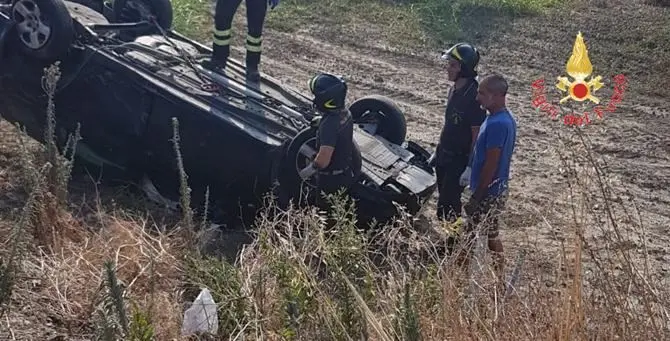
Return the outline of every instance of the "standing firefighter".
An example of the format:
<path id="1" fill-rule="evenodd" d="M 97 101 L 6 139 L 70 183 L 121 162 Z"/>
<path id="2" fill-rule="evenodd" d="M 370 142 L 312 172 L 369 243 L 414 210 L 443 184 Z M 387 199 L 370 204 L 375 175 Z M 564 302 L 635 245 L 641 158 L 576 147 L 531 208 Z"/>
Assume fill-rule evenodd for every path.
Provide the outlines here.
<path id="1" fill-rule="evenodd" d="M 280 0 L 246 0 L 247 25 L 248 29 L 246 40 L 246 57 L 247 79 L 254 81 L 260 81 L 259 67 L 261 55 L 262 32 L 268 3 L 273 10 Z M 215 27 L 213 41 L 213 48 L 212 63 L 214 67 L 225 69 L 230 52 L 230 44 L 232 36 L 232 22 L 235 14 L 242 0 L 217 0 L 215 11 Z"/>
<path id="2" fill-rule="evenodd" d="M 345 104 L 347 92 L 347 85 L 341 78 L 327 73 L 322 73 L 312 78 L 309 82 L 310 91 L 314 95 L 313 104 L 315 109 L 323 115 L 319 122 L 318 131 L 318 148 L 316 156 L 310 165 L 300 172 L 303 179 L 316 172 L 318 191 L 330 194 L 337 192 L 341 189 L 348 190 L 353 181 L 354 171 L 351 166 L 354 158 L 353 119 Z"/>
<path id="3" fill-rule="evenodd" d="M 479 127 L 486 118 L 486 112 L 480 106 L 476 99 L 478 86 L 476 67 L 479 61 L 479 53 L 472 45 L 465 43 L 459 43 L 442 53 L 442 59 L 448 62 L 446 68 L 449 81 L 454 83 L 448 95 L 448 100 L 445 112 L 445 119 L 437 148 L 431 163 L 435 166 L 438 188 L 437 218 L 443 222 L 454 222 L 461 214 L 461 196 L 467 182 L 471 152 L 479 131 Z"/>

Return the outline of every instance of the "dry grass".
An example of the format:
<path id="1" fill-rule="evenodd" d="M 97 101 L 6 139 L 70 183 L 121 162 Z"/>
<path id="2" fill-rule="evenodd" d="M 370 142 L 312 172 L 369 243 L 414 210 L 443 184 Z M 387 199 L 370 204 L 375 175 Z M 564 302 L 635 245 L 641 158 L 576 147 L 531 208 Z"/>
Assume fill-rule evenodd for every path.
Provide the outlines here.
<path id="1" fill-rule="evenodd" d="M 135 215 L 97 203 L 94 222 L 71 207 L 66 189 L 72 162 L 58 153 L 51 143 L 35 152 L 22 149 L 16 180 L 27 196 L 23 210 L 11 218 L 11 223 L 0 222 L 0 307 L 11 309 L 2 311 L 0 339 L 48 339 L 38 328 L 51 329 L 73 338 L 112 340 L 180 340 L 180 326 L 184 309 L 202 287 L 208 287 L 218 303 L 219 340 L 263 339 L 336 340 L 366 339 L 381 340 L 538 340 L 658 340 L 670 338 L 670 292 L 651 269 L 645 244 L 648 237 L 631 200 L 621 198 L 608 184 L 607 166 L 594 156 L 590 144 L 576 128 L 573 135 L 562 138 L 565 143 L 564 170 L 567 181 L 572 184 L 567 206 L 570 213 L 562 222 L 545 222 L 551 230 L 562 230 L 568 237 L 550 248 L 537 248 L 530 244 L 516 257 L 508 247 L 508 269 L 515 284 L 508 293 L 496 290 L 488 256 L 476 249 L 469 273 L 461 272 L 443 252 L 443 244 L 431 234 L 420 233 L 410 218 L 401 219 L 378 233 L 359 231 L 346 200 L 335 200 L 331 217 L 306 208 L 279 212 L 272 207 L 261 213 L 254 229 L 255 240 L 244 248 L 234 264 L 199 253 L 191 210 L 183 210 L 183 220 L 174 226 L 156 226 L 147 215 Z M 187 176 L 182 173 L 183 208 L 189 206 Z M 510 212 L 517 216 L 530 216 L 535 212 Z M 46 75 L 57 81 L 56 69 Z M 178 139 L 175 135 L 175 153 L 179 156 Z M 26 328 L 28 316 L 32 316 L 32 327 Z M 52 105 L 46 113 L 53 118 Z"/>
<path id="2" fill-rule="evenodd" d="M 589 206 L 587 202 L 597 198 L 610 189 L 601 184 L 601 193 L 581 187 L 574 193 L 572 222 L 572 235 L 557 253 L 530 249 L 526 251 L 557 259 L 542 281 L 535 281 L 532 262 L 521 270 L 528 281 L 520 284 L 513 295 L 502 297 L 493 290 L 493 274 L 488 266 L 474 267 L 469 282 L 448 259 L 442 258 L 434 242 L 400 222 L 377 236 L 364 236 L 353 231 L 353 224 L 340 215 L 335 229 L 326 228 L 313 212 L 291 212 L 275 218 L 264 217 L 255 242 L 239 258 L 240 277 L 246 281 L 240 290 L 248 296 L 248 305 L 254 307 L 247 329 L 251 335 L 266 334 L 296 335 L 298 339 L 358 339 L 361 334 L 369 334 L 371 338 L 384 340 L 453 339 L 463 340 L 552 339 L 566 340 L 605 339 L 663 339 L 668 337 L 668 291 L 643 270 L 644 262 L 638 262 L 633 252 L 619 247 L 626 239 L 622 234 L 636 231 L 643 234 L 643 228 L 634 224 L 624 227 L 617 222 L 621 217 L 613 206 L 605 209 L 611 217 L 604 226 L 599 226 L 604 235 L 589 236 L 584 231 L 597 227 L 588 223 L 590 214 L 579 211 Z M 562 284 L 559 288 L 547 287 L 548 281 Z M 277 311 L 287 311 L 283 318 Z"/>
<path id="3" fill-rule="evenodd" d="M 95 233 L 89 232 L 81 241 L 68 243 L 55 253 L 42 252 L 31 257 L 25 264 L 25 271 L 29 276 L 41 279 L 43 288 L 31 294 L 40 296 L 44 301 L 46 309 L 75 331 L 83 332 L 91 327 L 86 324 L 93 318 L 98 300 L 105 281 L 104 267 L 105 261 L 112 261 L 116 268 L 116 275 L 122 284 L 127 295 L 156 321 L 161 321 L 156 326 L 156 336 L 168 338 L 175 337 L 174 331 L 179 329 L 181 307 L 177 303 L 178 294 L 175 290 L 179 285 L 180 275 L 178 258 L 184 249 L 179 243 L 179 237 L 161 234 L 151 236 L 145 220 L 123 218 L 123 213 L 118 213 L 113 216 L 103 215 L 99 232 Z"/>
<path id="4" fill-rule="evenodd" d="M 404 218 L 379 233 L 357 231 L 351 208 L 343 199 L 335 200 L 331 217 L 309 209 L 294 209 L 274 215 L 274 208 L 259 215 L 254 241 L 243 250 L 235 264 L 193 253 L 193 236 L 180 228 L 169 234 L 147 223 L 149 219 L 99 207 L 96 224 L 85 227 L 73 216 L 69 228 L 78 233 L 61 238 L 57 248 L 25 250 L 19 276 L 37 279 L 40 285 L 30 286 L 18 282 L 11 295 L 24 302 L 37 302 L 69 335 L 90 336 L 100 332 L 112 317 L 104 314 L 104 298 L 116 298 L 131 314 L 122 309 L 129 340 L 178 340 L 184 303 L 193 299 L 199 287 L 208 287 L 218 303 L 219 339 L 255 339 L 346 340 L 350 339 L 409 340 L 434 339 L 481 340 L 556 339 L 561 340 L 625 339 L 630 340 L 663 339 L 670 335 L 668 327 L 668 292 L 645 266 L 645 254 L 639 255 L 621 246 L 636 239 L 644 249 L 644 227 L 637 224 L 607 185 L 604 167 L 589 153 L 589 144 L 579 133 L 566 139 L 565 172 L 573 185 L 570 225 L 553 227 L 571 231 L 556 251 L 526 248 L 527 262 L 507 262 L 520 274 L 517 285 L 506 295 L 493 289 L 493 275 L 486 256 L 477 251 L 469 276 L 461 271 L 441 252 L 442 246 L 430 235 L 420 233 Z M 141 327 L 154 337 L 142 338 L 130 331 Z M 605 206 L 601 213 L 588 209 L 597 201 Z M 110 275 L 119 285 L 107 284 Z"/>

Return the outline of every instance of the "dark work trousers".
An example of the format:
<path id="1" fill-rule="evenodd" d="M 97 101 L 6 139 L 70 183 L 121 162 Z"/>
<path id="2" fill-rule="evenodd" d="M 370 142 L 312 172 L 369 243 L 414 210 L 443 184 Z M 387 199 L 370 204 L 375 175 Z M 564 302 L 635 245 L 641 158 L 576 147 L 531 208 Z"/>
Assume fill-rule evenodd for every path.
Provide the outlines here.
<path id="1" fill-rule="evenodd" d="M 316 196 L 312 199 L 316 200 L 316 206 L 326 209 L 330 207 L 329 200 L 321 195 L 335 194 L 343 188 L 345 195 L 348 194 L 348 191 L 353 182 L 353 175 L 349 169 L 346 173 L 335 175 L 318 174 Z"/>
<path id="2" fill-rule="evenodd" d="M 454 221 L 461 216 L 461 211 L 462 207 L 461 200 L 461 196 L 465 187 L 459 184 L 460 177 L 467 167 L 468 159 L 466 155 L 450 155 L 437 160 L 436 173 L 438 189 L 437 215 L 438 219 L 448 221 Z"/>
<path id="3" fill-rule="evenodd" d="M 242 0 L 217 0 L 215 11 L 215 27 L 213 43 L 213 54 L 215 59 L 224 66 L 230 53 L 230 44 L 232 36 L 232 24 L 233 18 Z M 246 41 L 246 61 L 247 67 L 257 68 L 260 61 L 262 37 L 262 32 L 267 9 L 267 0 L 246 0 L 247 14 L 247 25 L 248 29 Z"/>

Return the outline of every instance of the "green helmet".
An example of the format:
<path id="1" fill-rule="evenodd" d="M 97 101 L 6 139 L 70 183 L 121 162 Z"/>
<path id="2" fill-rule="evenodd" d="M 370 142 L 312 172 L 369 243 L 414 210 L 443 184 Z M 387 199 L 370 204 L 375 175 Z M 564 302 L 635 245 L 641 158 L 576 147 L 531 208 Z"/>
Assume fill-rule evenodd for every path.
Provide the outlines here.
<path id="1" fill-rule="evenodd" d="M 475 47 L 468 43 L 458 43 L 448 49 L 443 51 L 441 58 L 442 60 L 455 59 L 461 64 L 461 76 L 466 77 L 473 77 L 477 76 L 476 68 L 480 58 L 479 51 Z"/>
<path id="2" fill-rule="evenodd" d="M 344 108 L 347 91 L 347 84 L 343 79 L 332 74 L 326 73 L 320 73 L 309 80 L 308 85 L 311 92 L 314 96 L 313 103 L 315 109 L 321 111 L 332 111 Z"/>

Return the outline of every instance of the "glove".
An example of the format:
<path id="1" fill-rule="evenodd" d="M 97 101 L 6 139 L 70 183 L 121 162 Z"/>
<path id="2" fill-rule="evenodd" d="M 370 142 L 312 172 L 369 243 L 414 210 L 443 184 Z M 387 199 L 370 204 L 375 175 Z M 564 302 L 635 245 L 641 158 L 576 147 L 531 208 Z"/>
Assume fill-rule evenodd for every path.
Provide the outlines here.
<path id="1" fill-rule="evenodd" d="M 469 165 L 461 175 L 459 179 L 459 184 L 462 186 L 468 186 L 470 181 L 471 172 L 471 168 Z"/>
<path id="2" fill-rule="evenodd" d="M 302 169 L 299 173 L 300 178 L 303 178 L 301 179 L 306 180 L 313 176 L 317 171 L 317 169 L 314 163 L 312 161 L 306 168 Z"/>
<path id="3" fill-rule="evenodd" d="M 271 9 L 273 9 L 278 5 L 280 0 L 268 0 L 268 4 L 269 4 Z"/>

